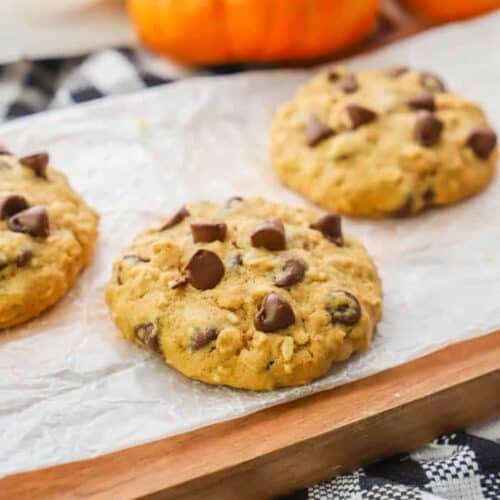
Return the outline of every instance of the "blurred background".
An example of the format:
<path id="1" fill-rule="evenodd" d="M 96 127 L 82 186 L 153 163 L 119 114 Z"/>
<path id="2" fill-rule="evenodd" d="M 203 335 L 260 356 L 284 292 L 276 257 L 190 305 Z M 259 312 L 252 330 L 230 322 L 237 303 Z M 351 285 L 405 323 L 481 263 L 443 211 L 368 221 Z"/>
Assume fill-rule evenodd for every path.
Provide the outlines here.
<path id="1" fill-rule="evenodd" d="M 196 74 L 223 74 L 259 67 L 310 65 L 369 50 L 439 24 L 476 16 L 500 7 L 500 0 L 187 0 L 5 0 L 1 0 L 0 8 L 0 118 L 11 119 L 46 109 L 61 107 L 113 94 L 122 94 Z"/>

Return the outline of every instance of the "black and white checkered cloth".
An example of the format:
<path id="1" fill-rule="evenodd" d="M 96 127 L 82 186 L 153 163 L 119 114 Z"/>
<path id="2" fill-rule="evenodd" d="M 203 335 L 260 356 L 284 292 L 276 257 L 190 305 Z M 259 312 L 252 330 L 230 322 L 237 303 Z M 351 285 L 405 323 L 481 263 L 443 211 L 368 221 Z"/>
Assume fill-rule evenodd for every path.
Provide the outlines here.
<path id="1" fill-rule="evenodd" d="M 390 458 L 288 496 L 287 500 L 309 499 L 314 500 L 415 500 L 445 499 L 462 500 L 500 500 L 500 419 L 488 424 L 440 438 L 417 450 Z M 114 50 L 108 49 L 89 56 L 66 60 L 24 61 L 0 68 L 0 120 L 7 120 L 49 109 L 59 108 L 109 95 L 124 94 L 155 85 L 164 84 L 191 75 L 186 70 L 154 57 L 142 50 Z M 237 72 L 249 67 L 231 66 L 203 72 L 215 74 Z"/>
<path id="2" fill-rule="evenodd" d="M 50 109 L 60 108 L 110 95 L 127 94 L 148 87 L 163 84 L 195 74 L 225 74 L 248 70 L 249 66 L 231 65 L 195 73 L 153 56 L 145 50 L 138 49 L 134 50 L 126 49 L 117 50 L 107 49 L 85 57 L 79 57 L 68 59 L 52 59 L 33 62 L 23 61 L 5 66 L 0 66 L 0 120 L 7 120 Z"/>
<path id="3" fill-rule="evenodd" d="M 359 469 L 352 473 L 315 486 L 286 497 L 287 500 L 334 500 L 428 500 L 432 499 L 475 500 L 500 500 L 500 420 L 480 427 L 438 438 L 430 444 L 412 452 L 399 455 Z"/>

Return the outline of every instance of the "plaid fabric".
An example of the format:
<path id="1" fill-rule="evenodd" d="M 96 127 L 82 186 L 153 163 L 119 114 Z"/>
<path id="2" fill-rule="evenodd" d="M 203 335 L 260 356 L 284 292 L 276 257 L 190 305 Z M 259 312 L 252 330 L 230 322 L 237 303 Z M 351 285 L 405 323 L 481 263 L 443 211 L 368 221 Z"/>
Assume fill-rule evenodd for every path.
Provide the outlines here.
<path id="1" fill-rule="evenodd" d="M 300 491 L 285 498 L 289 500 L 309 499 L 314 500 L 427 500 L 439 498 L 458 500 L 500 500 L 500 420 L 491 423 L 437 439 L 430 444 L 410 453 L 399 455 Z M 0 120 L 7 120 L 49 109 L 59 108 L 109 95 L 125 94 L 147 87 L 166 83 L 191 75 L 189 71 L 154 57 L 142 50 L 105 50 L 84 58 L 75 58 L 67 60 L 47 60 L 30 63 L 26 61 L 0 68 Z M 206 74 L 232 73 L 248 69 L 241 66 L 230 66 L 213 70 L 200 72 Z"/>
<path id="2" fill-rule="evenodd" d="M 429 444 L 410 453 L 401 454 L 357 470 L 351 474 L 338 477 L 330 481 L 318 484 L 283 498 L 284 500 L 420 500 L 441 499 L 464 500 L 500 500 L 500 420 L 468 430 L 441 437 Z"/>
<path id="3" fill-rule="evenodd" d="M 158 58 L 141 49 L 131 50 L 127 49 L 117 50 L 107 49 L 83 58 L 74 58 L 63 60 L 43 60 L 34 62 L 22 61 L 15 64 L 0 67 L 0 120 L 7 120 L 50 109 L 58 108 L 99 98 L 108 95 L 116 95 L 130 93 L 144 88 L 166 83 L 195 74 L 225 74 L 248 70 L 249 66 L 232 65 L 194 73 L 181 67 Z"/>

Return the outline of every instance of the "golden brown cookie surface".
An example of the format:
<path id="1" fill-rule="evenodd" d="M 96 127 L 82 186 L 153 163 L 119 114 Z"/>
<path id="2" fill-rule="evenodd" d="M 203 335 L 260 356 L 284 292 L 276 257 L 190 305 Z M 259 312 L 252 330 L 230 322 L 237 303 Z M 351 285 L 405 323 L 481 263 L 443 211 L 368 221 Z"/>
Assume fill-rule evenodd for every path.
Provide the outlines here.
<path id="1" fill-rule="evenodd" d="M 333 362 L 347 359 L 352 353 L 369 347 L 374 328 L 381 316 L 381 285 L 375 266 L 362 245 L 353 237 L 343 236 L 339 216 L 268 202 L 262 199 L 234 199 L 223 205 L 204 203 L 188 205 L 168 219 L 161 227 L 140 233 L 115 264 L 112 278 L 107 289 L 107 298 L 114 320 L 127 339 L 160 353 L 168 363 L 189 377 L 212 384 L 222 384 L 246 389 L 263 390 L 306 383 L 325 374 Z"/>
<path id="2" fill-rule="evenodd" d="M 278 109 L 271 126 L 271 156 L 273 167 L 284 183 L 320 205 L 347 214 L 375 217 L 411 215 L 429 206 L 448 205 L 479 192 L 493 177 L 497 157 L 496 136 L 489 126 L 480 107 L 456 94 L 446 91 L 444 85 L 436 76 L 399 67 L 381 71 L 367 70 L 351 73 L 341 66 L 318 75 L 302 87 L 291 101 Z"/>
<path id="3" fill-rule="evenodd" d="M 48 155 L 43 153 L 18 159 L 10 155 L 0 154 L 0 329 L 23 323 L 58 301 L 72 285 L 81 269 L 87 264 L 92 254 L 97 234 L 98 217 L 70 187 L 64 175 L 48 166 Z"/>

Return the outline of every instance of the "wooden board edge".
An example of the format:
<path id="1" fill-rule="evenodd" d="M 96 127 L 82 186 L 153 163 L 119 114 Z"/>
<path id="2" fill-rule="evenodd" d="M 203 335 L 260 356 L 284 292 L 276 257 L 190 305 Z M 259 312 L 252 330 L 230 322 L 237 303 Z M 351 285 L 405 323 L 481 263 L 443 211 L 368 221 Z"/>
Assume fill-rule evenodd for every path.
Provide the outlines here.
<path id="1" fill-rule="evenodd" d="M 171 499 L 184 500 L 231 500 L 235 498 L 243 500 L 274 498 L 340 475 L 383 458 L 418 448 L 442 434 L 449 433 L 493 416 L 500 416 L 500 402 L 497 389 L 500 385 L 500 369 L 495 372 L 483 375 L 460 386 L 456 386 L 404 406 L 395 408 L 369 418 L 361 424 L 353 424 L 290 446 L 238 466 L 145 496 L 149 500 Z M 429 408 L 434 414 L 432 418 L 415 421 L 415 415 L 429 415 Z M 464 394 L 469 395 L 466 409 L 462 404 L 456 405 Z M 440 412 L 434 412 L 436 407 L 440 408 Z"/>
<path id="2" fill-rule="evenodd" d="M 345 471 L 396 452 L 411 449 L 442 433 L 451 431 L 485 418 L 500 414 L 498 391 L 500 384 L 500 331 L 492 334 L 455 345 L 406 364 L 344 386 L 241 418 L 88 460 L 10 476 L 0 480 L 0 498 L 75 498 L 96 499 L 116 496 L 122 499 L 149 496 L 153 498 L 233 498 L 236 492 L 241 499 L 278 495 Z M 252 486 L 251 490 L 244 491 L 244 484 Z"/>

